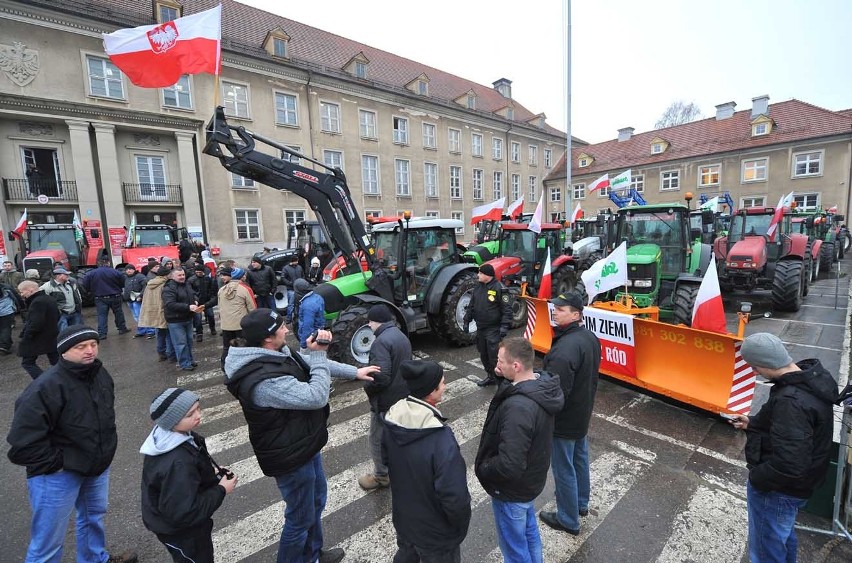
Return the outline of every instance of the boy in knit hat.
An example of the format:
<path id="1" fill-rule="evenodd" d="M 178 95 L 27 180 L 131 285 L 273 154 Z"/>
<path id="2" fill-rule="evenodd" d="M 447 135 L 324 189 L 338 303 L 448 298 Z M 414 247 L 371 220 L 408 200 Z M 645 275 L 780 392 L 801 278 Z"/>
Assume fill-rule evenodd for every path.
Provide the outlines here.
<path id="1" fill-rule="evenodd" d="M 145 527 L 154 532 L 167 549 L 175 562 L 213 563 L 214 559 L 211 531 L 213 526 L 212 515 L 220 506 L 226 494 L 232 493 L 238 479 L 233 473 L 218 466 L 206 450 L 204 438 L 193 431 L 201 423 L 201 411 L 199 397 L 191 391 L 178 388 L 168 388 L 151 403 L 150 414 L 155 425 L 139 451 L 144 457 L 142 480 L 142 516 Z"/>

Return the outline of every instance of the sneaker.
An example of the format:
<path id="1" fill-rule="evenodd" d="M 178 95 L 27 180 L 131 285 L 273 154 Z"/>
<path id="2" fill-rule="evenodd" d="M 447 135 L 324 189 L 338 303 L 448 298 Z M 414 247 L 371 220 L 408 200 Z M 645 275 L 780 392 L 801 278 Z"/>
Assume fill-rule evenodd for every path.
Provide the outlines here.
<path id="1" fill-rule="evenodd" d="M 146 337 L 148 339 L 153 339 L 157 336 L 154 334 L 147 334 Z"/>
<path id="2" fill-rule="evenodd" d="M 379 476 L 372 474 L 366 474 L 358 478 L 358 483 L 361 488 L 365 490 L 372 490 L 389 487 L 390 482 L 389 477 L 385 476 Z"/>
<path id="3" fill-rule="evenodd" d="M 159 361 L 167 361 L 168 359 L 168 357 L 164 354 L 159 354 Z"/>
<path id="4" fill-rule="evenodd" d="M 138 557 L 137 553 L 131 550 L 128 550 L 119 555 L 111 555 L 108 560 L 108 563 L 135 563 L 138 561 Z"/>
<path id="5" fill-rule="evenodd" d="M 126 329 L 119 329 L 118 332 L 119 335 L 125 334 L 130 332 L 130 329 L 124 328 Z"/>
<path id="6" fill-rule="evenodd" d="M 191 363 L 192 367 L 197 367 L 198 365 L 198 363 L 194 361 L 192 362 Z"/>
<path id="7" fill-rule="evenodd" d="M 585 517 L 588 516 L 589 511 L 588 508 L 584 508 L 586 509 L 581 508 L 580 510 L 579 508 L 579 514 L 581 517 Z"/>
<path id="8" fill-rule="evenodd" d="M 195 367 L 193 366 L 188 366 L 190 367 L 180 368 L 183 371 L 194 371 L 195 369 Z"/>
<path id="9" fill-rule="evenodd" d="M 196 334 L 196 338 L 195 336 L 196 342 L 202 342 L 203 340 L 203 334 Z"/>
<path id="10" fill-rule="evenodd" d="M 556 530 L 565 532 L 575 536 L 579 535 L 580 531 L 579 529 L 574 530 L 563 526 L 558 520 L 556 512 L 550 512 L 540 511 L 539 516 L 540 520 L 549 527 Z"/>
<path id="11" fill-rule="evenodd" d="M 210 331 L 210 335 L 213 336 L 217 335 L 217 331 L 215 329 L 211 329 Z"/>
<path id="12" fill-rule="evenodd" d="M 345 555 L 344 549 L 340 548 L 334 548 L 327 550 L 320 549 L 319 563 L 337 563 L 343 559 Z"/>
<path id="13" fill-rule="evenodd" d="M 146 336 L 145 333 L 136 333 L 135 335 L 134 333 L 134 338 L 140 338 Z"/>

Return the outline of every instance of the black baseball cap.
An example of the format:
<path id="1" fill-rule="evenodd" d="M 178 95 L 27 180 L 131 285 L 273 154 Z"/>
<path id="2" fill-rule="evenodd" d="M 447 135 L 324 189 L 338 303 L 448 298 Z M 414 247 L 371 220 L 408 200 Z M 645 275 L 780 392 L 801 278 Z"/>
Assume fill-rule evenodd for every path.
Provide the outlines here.
<path id="1" fill-rule="evenodd" d="M 584 303 L 582 298 L 577 292 L 570 292 L 567 294 L 561 294 L 549 300 L 549 302 L 555 306 L 569 306 L 577 310 L 582 311 L 584 307 Z"/>

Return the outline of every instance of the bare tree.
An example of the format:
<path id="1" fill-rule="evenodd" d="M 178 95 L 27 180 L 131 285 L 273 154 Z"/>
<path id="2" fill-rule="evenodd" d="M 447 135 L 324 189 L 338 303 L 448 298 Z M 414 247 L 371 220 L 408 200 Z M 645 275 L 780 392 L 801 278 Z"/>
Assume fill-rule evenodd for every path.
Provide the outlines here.
<path id="1" fill-rule="evenodd" d="M 671 103 L 654 125 L 654 129 L 659 129 L 691 122 L 702 117 L 700 108 L 693 102 L 686 103 L 682 100 L 678 100 Z"/>

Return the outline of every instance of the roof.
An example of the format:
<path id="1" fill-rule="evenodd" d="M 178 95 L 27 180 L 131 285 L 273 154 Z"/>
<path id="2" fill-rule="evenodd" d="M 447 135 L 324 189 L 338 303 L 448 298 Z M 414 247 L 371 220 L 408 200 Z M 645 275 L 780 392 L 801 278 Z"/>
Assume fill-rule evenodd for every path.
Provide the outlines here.
<path id="1" fill-rule="evenodd" d="M 500 227 L 504 230 L 512 230 L 527 231 L 531 230 L 529 223 L 503 222 Z M 542 231 L 555 230 L 561 230 L 564 226 L 559 223 L 542 223 L 540 226 Z"/>
<path id="2" fill-rule="evenodd" d="M 435 218 L 433 219 L 415 219 L 408 221 L 403 221 L 406 229 L 433 229 L 437 228 L 456 229 L 460 229 L 464 227 L 464 222 L 454 219 L 443 219 Z M 392 231 L 398 228 L 398 223 L 394 222 L 387 222 L 373 225 L 372 232 L 387 232 Z"/>
<path id="3" fill-rule="evenodd" d="M 828 110 L 796 99 L 769 105 L 767 116 L 775 122 L 768 136 L 751 137 L 751 108 L 737 112 L 730 118 L 718 120 L 713 117 L 676 126 L 635 134 L 629 140 L 620 142 L 616 139 L 572 149 L 573 159 L 572 177 L 609 172 L 620 173 L 625 168 L 646 166 L 664 162 L 698 157 L 829 136 L 847 134 L 852 135 L 852 114 Z M 544 181 L 566 178 L 565 154 Z M 651 155 L 651 140 L 658 137 L 670 144 L 662 154 Z M 582 152 L 594 158 L 592 165 L 581 169 L 576 167 L 577 158 Z"/>

